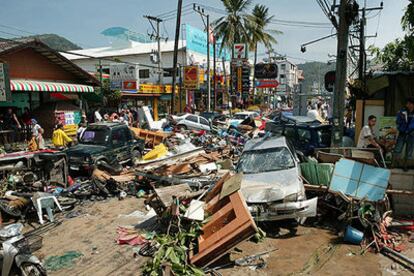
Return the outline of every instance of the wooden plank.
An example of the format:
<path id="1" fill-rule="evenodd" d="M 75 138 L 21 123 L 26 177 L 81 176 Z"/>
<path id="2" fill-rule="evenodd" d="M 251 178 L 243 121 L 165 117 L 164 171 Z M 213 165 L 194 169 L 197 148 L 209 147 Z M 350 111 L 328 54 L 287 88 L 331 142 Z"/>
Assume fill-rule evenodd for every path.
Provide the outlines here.
<path id="1" fill-rule="evenodd" d="M 179 197 L 179 196 L 188 192 L 189 194 L 191 191 L 191 189 L 188 184 L 178 184 L 180 185 L 175 185 L 159 188 L 154 189 L 155 193 L 160 200 L 163 206 L 165 207 L 169 207 L 173 202 L 173 197 Z"/>

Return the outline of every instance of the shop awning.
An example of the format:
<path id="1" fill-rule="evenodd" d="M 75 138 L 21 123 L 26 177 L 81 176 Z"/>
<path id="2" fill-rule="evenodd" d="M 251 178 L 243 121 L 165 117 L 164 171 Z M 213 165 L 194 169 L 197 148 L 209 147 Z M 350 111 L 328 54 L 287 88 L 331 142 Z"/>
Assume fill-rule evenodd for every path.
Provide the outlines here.
<path id="1" fill-rule="evenodd" d="M 28 91 L 51 92 L 56 92 L 79 93 L 83 93 L 94 92 L 93 86 L 84 85 L 76 84 L 72 84 L 56 82 L 33 81 L 25 80 L 10 80 L 10 85 L 11 91 Z"/>

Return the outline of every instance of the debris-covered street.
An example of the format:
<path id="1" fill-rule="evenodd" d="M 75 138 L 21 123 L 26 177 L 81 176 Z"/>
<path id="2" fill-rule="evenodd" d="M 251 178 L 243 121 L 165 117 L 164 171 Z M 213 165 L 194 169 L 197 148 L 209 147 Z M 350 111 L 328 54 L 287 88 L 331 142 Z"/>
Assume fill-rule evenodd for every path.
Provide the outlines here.
<path id="1" fill-rule="evenodd" d="M 94 275 L 194 276 L 267 275 L 374 275 L 396 276 L 414 274 L 414 0 L 278 0 L 213 0 L 198 2 L 156 0 L 152 1 L 21 1 L 0 3 L 0 276 Z"/>

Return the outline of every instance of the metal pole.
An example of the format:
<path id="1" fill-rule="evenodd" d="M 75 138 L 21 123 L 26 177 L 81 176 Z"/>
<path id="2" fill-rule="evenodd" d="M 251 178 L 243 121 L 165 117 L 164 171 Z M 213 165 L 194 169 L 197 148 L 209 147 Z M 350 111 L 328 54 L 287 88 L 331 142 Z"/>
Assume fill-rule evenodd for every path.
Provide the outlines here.
<path id="1" fill-rule="evenodd" d="M 213 44 L 213 80 L 214 98 L 213 107 L 213 111 L 216 110 L 217 102 L 217 79 L 216 72 L 216 38 L 217 37 L 213 36 L 214 37 Z"/>
<path id="2" fill-rule="evenodd" d="M 180 32 L 181 18 L 182 4 L 182 0 L 178 0 L 177 15 L 176 24 L 176 28 L 174 46 L 173 68 L 172 85 L 171 106 L 171 114 L 174 114 L 174 102 L 176 86 L 176 77 L 177 63 L 178 51 L 178 47 Z"/>
<path id="3" fill-rule="evenodd" d="M 207 13 L 206 17 L 207 27 L 207 92 L 208 96 L 207 103 L 207 111 L 210 112 L 211 110 L 211 89 L 210 70 L 210 31 L 209 16 Z"/>
<path id="4" fill-rule="evenodd" d="M 347 8 L 348 0 L 341 0 L 339 8 L 339 25 L 337 37 L 338 41 L 337 52 L 336 75 L 334 95 L 334 106 L 333 110 L 334 112 L 333 116 L 334 130 L 332 134 L 332 146 L 341 146 L 342 143 L 344 120 L 345 90 L 347 71 L 348 38 L 349 32 L 349 26 L 347 20 Z"/>
<path id="5" fill-rule="evenodd" d="M 180 64 L 178 69 L 179 71 L 179 112 L 181 113 L 183 109 L 182 108 L 182 67 Z"/>
<path id="6" fill-rule="evenodd" d="M 160 32 L 160 24 L 161 20 L 159 19 L 156 20 L 157 26 L 156 24 L 157 39 L 158 57 L 158 62 L 159 80 L 159 84 L 162 85 L 163 83 L 163 78 L 162 61 L 162 57 L 160 39 L 161 41 Z"/>

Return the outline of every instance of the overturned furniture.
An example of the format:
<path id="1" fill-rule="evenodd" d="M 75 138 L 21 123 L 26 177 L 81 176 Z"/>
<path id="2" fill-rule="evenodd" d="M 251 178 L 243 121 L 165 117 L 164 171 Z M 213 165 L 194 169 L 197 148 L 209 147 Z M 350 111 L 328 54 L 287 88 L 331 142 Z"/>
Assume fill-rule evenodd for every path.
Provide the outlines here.
<path id="1" fill-rule="evenodd" d="M 230 175 L 226 173 L 207 195 L 205 199 L 206 204 L 205 210 L 211 217 L 208 223 L 203 226 L 203 233 L 198 239 L 198 251 L 190 255 L 190 262 L 195 265 L 205 267 L 217 260 L 239 243 L 253 236 L 257 231 L 256 225 L 248 209 L 242 194 L 239 190 L 233 191 Z"/>

